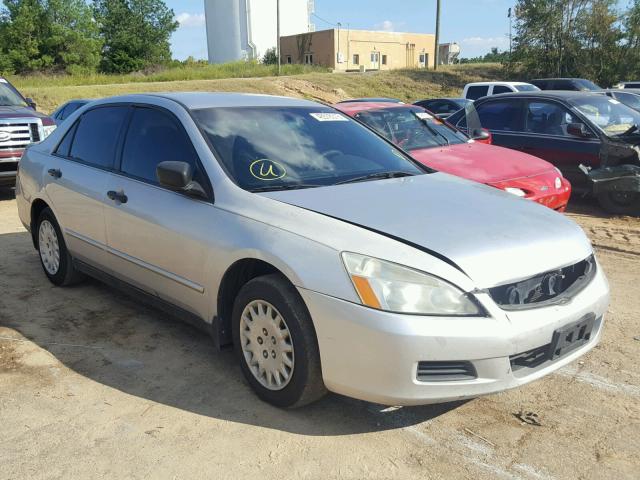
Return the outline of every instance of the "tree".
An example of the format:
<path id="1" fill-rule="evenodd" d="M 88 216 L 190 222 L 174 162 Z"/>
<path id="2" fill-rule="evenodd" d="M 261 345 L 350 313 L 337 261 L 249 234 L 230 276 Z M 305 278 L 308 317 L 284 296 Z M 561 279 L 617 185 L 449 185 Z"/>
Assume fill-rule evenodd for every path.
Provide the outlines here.
<path id="1" fill-rule="evenodd" d="M 278 60 L 277 53 L 277 51 L 275 47 L 274 47 L 267 49 L 263 57 L 262 62 L 264 64 L 268 65 L 272 65 L 277 64 Z"/>
<path id="2" fill-rule="evenodd" d="M 47 59 L 42 58 L 40 48 L 44 35 L 42 30 L 45 14 L 42 3 L 38 0 L 5 0 L 5 8 L 0 15 L 0 52 L 3 59 L 3 67 L 5 71 L 27 72 L 47 67 Z"/>
<path id="3" fill-rule="evenodd" d="M 171 59 L 170 36 L 178 27 L 173 10 L 169 9 L 163 0 L 94 0 L 94 14 L 104 42 L 100 66 L 103 71 L 111 73 L 126 73 L 141 70 L 150 66 L 168 63 Z"/>

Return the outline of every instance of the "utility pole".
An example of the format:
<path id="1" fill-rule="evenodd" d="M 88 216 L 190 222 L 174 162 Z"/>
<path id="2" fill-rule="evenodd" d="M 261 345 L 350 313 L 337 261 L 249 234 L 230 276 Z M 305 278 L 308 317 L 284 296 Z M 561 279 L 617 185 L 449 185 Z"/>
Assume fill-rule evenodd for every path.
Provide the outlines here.
<path id="1" fill-rule="evenodd" d="M 280 0 L 277 0 L 276 3 L 277 9 L 276 7 L 277 13 L 277 68 L 278 76 L 282 75 L 281 74 L 281 51 L 280 28 Z"/>
<path id="2" fill-rule="evenodd" d="M 508 8 L 509 28 L 509 57 L 511 60 L 512 52 L 512 8 Z"/>
<path id="3" fill-rule="evenodd" d="M 434 70 L 437 70 L 439 62 L 439 48 L 440 26 L 441 2 L 441 0 L 437 0 L 436 22 L 435 39 L 435 61 Z"/>
<path id="4" fill-rule="evenodd" d="M 339 67 L 340 59 L 340 34 L 341 26 L 342 26 L 340 22 L 338 22 L 337 25 L 338 29 L 337 30 L 337 52 L 335 61 L 336 63 L 336 69 L 340 68 Z"/>

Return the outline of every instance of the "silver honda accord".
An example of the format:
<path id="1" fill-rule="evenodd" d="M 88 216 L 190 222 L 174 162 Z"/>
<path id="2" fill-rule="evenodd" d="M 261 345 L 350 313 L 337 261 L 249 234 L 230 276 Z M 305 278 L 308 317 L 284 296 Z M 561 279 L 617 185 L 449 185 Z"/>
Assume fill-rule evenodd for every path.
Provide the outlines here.
<path id="1" fill-rule="evenodd" d="M 126 96 L 96 101 L 78 110 L 46 140 L 29 148 L 20 162 L 17 195 L 20 218 L 30 232 L 46 275 L 55 285 L 65 286 L 91 275 L 208 330 L 218 348 L 233 345 L 244 376 L 260 398 L 280 407 L 300 406 L 318 399 L 327 391 L 389 405 L 414 405 L 468 398 L 514 388 L 548 374 L 588 352 L 599 340 L 609 300 L 608 283 L 588 240 L 577 224 L 550 209 L 489 187 L 428 169 L 364 126 L 329 107 L 305 100 L 260 95 L 197 93 Z"/>

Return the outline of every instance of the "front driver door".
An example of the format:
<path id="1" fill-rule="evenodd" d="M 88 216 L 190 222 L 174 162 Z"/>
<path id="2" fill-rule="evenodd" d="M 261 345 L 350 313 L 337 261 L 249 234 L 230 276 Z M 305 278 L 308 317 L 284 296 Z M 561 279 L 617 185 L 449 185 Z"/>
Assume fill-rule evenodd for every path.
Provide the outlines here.
<path id="1" fill-rule="evenodd" d="M 113 200 L 108 203 L 105 210 L 108 248 L 112 273 L 127 282 L 201 317 L 208 311 L 205 288 L 210 232 L 202 220 L 216 218 L 211 201 L 187 196 L 167 189 L 158 184 L 155 167 L 162 161 L 180 161 L 190 163 L 195 173 L 193 178 L 210 191 L 191 141 L 178 119 L 166 110 L 150 106 L 134 108 L 124 141 L 119 171 L 111 176 L 107 190 L 112 193 Z"/>

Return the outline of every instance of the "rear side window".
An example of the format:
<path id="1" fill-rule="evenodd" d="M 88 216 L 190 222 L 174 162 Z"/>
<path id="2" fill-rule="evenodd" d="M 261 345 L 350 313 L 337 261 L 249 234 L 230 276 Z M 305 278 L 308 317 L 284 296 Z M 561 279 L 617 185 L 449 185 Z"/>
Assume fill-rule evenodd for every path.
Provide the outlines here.
<path id="1" fill-rule="evenodd" d="M 81 118 L 77 127 L 70 153 L 70 157 L 99 168 L 112 169 L 117 142 L 125 119 L 128 112 L 128 107 L 116 106 L 96 108 L 85 113 Z"/>
<path id="2" fill-rule="evenodd" d="M 493 93 L 494 95 L 506 93 L 511 93 L 512 91 L 510 88 L 502 85 L 495 85 L 493 89 Z"/>
<path id="3" fill-rule="evenodd" d="M 570 91 L 577 90 L 578 88 L 572 81 L 564 80 L 556 80 L 553 84 L 553 90 L 563 90 Z"/>
<path id="4" fill-rule="evenodd" d="M 521 110 L 521 101 L 496 101 L 485 103 L 476 108 L 483 128 L 496 131 L 522 131 Z"/>
<path id="5" fill-rule="evenodd" d="M 640 88 L 640 83 L 628 83 L 626 84 L 625 84 L 624 88 L 633 88 L 635 89 Z"/>
<path id="6" fill-rule="evenodd" d="M 487 86 L 470 86 L 467 91 L 466 98 L 473 100 L 486 96 L 488 93 L 489 87 Z"/>
<path id="7" fill-rule="evenodd" d="M 188 163 L 192 166 L 195 180 L 204 185 L 203 180 L 199 178 L 197 156 L 190 140 L 182 128 L 173 117 L 166 113 L 156 109 L 148 108 L 135 108 L 125 141 L 122 159 L 121 171 L 126 174 L 154 184 L 158 183 L 156 172 L 157 165 L 164 161 L 179 161 Z"/>
<path id="8" fill-rule="evenodd" d="M 83 106 L 83 104 L 78 102 L 70 102 L 64 109 L 60 114 L 58 118 L 62 120 L 66 119 L 67 118 L 82 106 Z"/>

